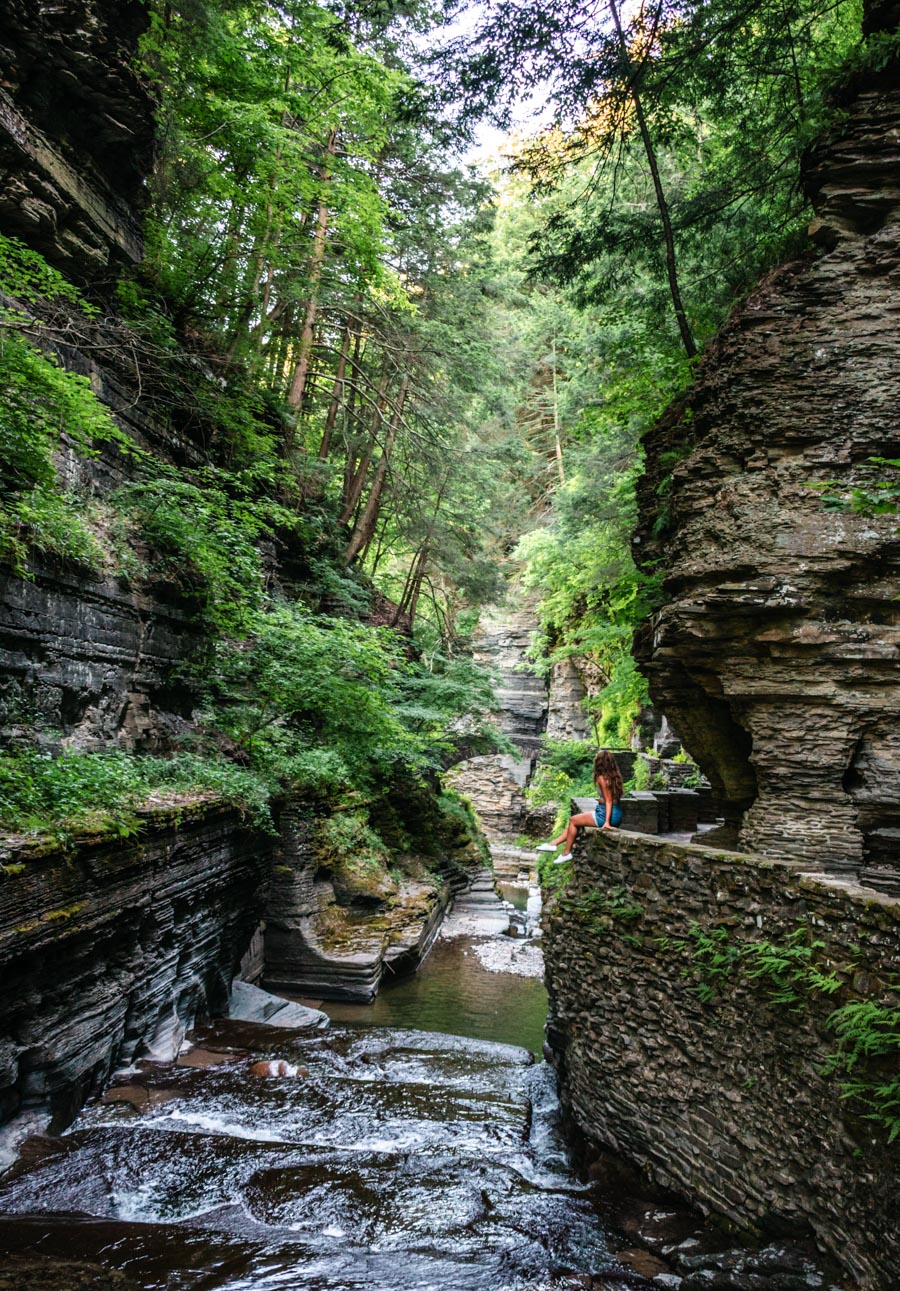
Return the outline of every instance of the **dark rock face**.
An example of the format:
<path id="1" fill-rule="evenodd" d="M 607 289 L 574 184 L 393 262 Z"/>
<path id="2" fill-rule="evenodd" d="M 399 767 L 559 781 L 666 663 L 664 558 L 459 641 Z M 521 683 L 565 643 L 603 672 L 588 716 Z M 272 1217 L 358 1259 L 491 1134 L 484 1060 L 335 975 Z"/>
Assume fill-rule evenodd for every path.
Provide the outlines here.
<path id="1" fill-rule="evenodd" d="M 900 1160 L 884 1129 L 863 1118 L 870 1106 L 842 1098 L 838 1078 L 822 1075 L 838 1039 L 826 1021 L 834 1008 L 852 999 L 888 1004 L 900 951 L 900 903 L 840 878 L 804 875 L 802 863 L 770 860 L 630 834 L 587 831 L 576 844 L 573 881 L 545 906 L 543 944 L 551 1009 L 548 1036 L 560 1074 L 563 1106 L 587 1139 L 639 1165 L 658 1183 L 735 1222 L 780 1237 L 813 1235 L 852 1276 L 858 1291 L 884 1291 L 894 1286 L 900 1253 L 895 1212 Z M 701 1000 L 693 929 L 727 935 L 719 950 L 765 940 L 779 947 L 800 927 L 813 927 L 821 963 L 841 980 L 836 995 L 801 990 L 795 1006 L 779 1005 L 762 979 L 725 971 L 712 977 L 713 999 Z M 699 1273 L 689 1286 L 721 1285 Z M 876 1063 L 869 1076 L 886 1077 Z M 745 1283 L 775 1287 L 776 1280 Z"/>
<path id="2" fill-rule="evenodd" d="M 153 133 L 152 98 L 131 67 L 134 48 L 149 19 L 145 6 L 135 0 L 69 0 L 64 4 L 38 6 L 25 0 L 8 0 L 0 12 L 0 221 L 4 230 L 22 238 L 65 272 L 78 279 L 92 278 L 111 263 L 140 260 L 143 246 L 133 212 L 142 200 L 144 179 L 151 166 Z"/>
<path id="3" fill-rule="evenodd" d="M 4 877 L 0 890 L 0 1121 L 30 1107 L 50 1108 L 55 1131 L 66 1126 L 89 1094 L 103 1088 L 112 1070 L 142 1055 L 170 1059 L 192 1020 L 225 1010 L 230 984 L 261 914 L 273 840 L 247 827 L 235 810 L 196 807 L 147 815 L 146 840 L 82 840 L 75 851 L 41 850 L 35 845 L 4 853 L 4 862 L 25 867 Z"/>
<path id="4" fill-rule="evenodd" d="M 202 648 L 202 636 L 178 601 L 150 597 L 111 577 L 100 578 L 72 569 L 36 566 L 30 582 L 0 570 L 0 731 L 9 739 L 20 726 L 48 727 L 61 734 L 71 747 L 92 750 L 113 745 L 141 752 L 164 747 L 181 718 L 189 717 L 192 695 L 183 678 Z"/>
<path id="5" fill-rule="evenodd" d="M 653 432 L 647 442 L 648 471 L 641 487 L 640 553 L 662 560 L 665 604 L 640 635 L 639 652 L 654 698 L 672 719 L 685 744 L 723 798 L 732 838 L 747 850 L 788 855 L 900 891 L 900 743 L 895 716 L 898 702 L 900 540 L 896 518 L 827 513 L 820 488 L 833 482 L 843 491 L 864 480 L 870 456 L 900 457 L 900 179 L 900 99 L 895 66 L 849 102 L 841 123 L 810 157 L 805 180 L 818 212 L 812 233 L 828 250 L 816 258 L 789 264 L 772 273 L 731 319 L 704 362 L 692 393 Z"/>

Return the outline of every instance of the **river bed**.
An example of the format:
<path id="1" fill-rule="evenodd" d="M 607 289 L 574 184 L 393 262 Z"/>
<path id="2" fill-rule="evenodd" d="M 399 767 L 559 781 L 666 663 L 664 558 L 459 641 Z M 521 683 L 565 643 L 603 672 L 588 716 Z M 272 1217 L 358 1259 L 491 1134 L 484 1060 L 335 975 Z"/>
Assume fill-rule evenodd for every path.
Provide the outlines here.
<path id="1" fill-rule="evenodd" d="M 416 974 L 385 983 L 372 1005 L 323 1002 L 321 1006 L 337 1024 L 408 1027 L 521 1046 L 541 1058 L 548 996 L 543 983 L 543 962 L 537 937 L 507 937 L 511 906 L 529 918 L 529 931 L 539 930 L 540 900 L 538 889 L 522 885 L 499 885 L 501 904 L 489 875 L 456 901 L 426 962 Z"/>
<path id="2" fill-rule="evenodd" d="M 565 1286 L 625 1286 L 637 1284 L 610 1254 L 593 1191 L 574 1178 L 559 1136 L 553 1072 L 533 1058 L 540 1053 L 546 1002 L 536 941 L 503 936 L 511 911 L 499 903 L 488 878 L 458 902 L 420 974 L 385 990 L 372 1008 L 329 1005 L 332 1028 L 315 1034 L 237 1022 L 220 1022 L 194 1035 L 193 1047 L 172 1064 L 143 1063 L 126 1074 L 59 1139 L 33 1141 L 25 1161 L 0 1183 L 0 1250 L 20 1280 L 7 1285 L 62 1291 L 76 1285 L 136 1291 L 496 1291 L 542 1291 Z M 76 1259 L 95 1268 L 95 1280 L 78 1283 L 58 1262 Z M 498 971 L 522 955 L 532 955 L 528 971 Z M 263 1061 L 285 1064 L 260 1076 L 252 1068 Z"/>

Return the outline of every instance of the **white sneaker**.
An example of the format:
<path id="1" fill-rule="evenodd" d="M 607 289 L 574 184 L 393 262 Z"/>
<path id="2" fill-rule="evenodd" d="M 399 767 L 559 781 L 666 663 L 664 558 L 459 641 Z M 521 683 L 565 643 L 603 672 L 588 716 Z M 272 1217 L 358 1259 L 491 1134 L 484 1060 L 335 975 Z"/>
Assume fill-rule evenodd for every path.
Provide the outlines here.
<path id="1" fill-rule="evenodd" d="M 556 852 L 557 845 L 550 843 L 544 843 L 534 848 L 538 852 Z"/>
<path id="2" fill-rule="evenodd" d="M 573 854 L 569 852 L 556 858 L 554 863 L 559 864 L 566 862 L 573 859 Z"/>

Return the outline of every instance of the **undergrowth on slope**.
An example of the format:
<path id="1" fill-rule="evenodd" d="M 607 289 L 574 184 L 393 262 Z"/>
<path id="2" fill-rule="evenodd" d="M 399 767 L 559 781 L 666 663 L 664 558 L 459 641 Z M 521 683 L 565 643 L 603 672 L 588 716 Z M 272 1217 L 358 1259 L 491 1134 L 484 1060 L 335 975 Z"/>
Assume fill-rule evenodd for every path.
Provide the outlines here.
<path id="1" fill-rule="evenodd" d="M 239 809 L 259 828 L 273 829 L 269 804 L 271 785 L 257 773 L 227 761 L 183 752 L 168 758 L 129 755 L 123 752 L 87 753 L 66 752 L 58 757 L 28 749 L 0 754 L 0 829 L 20 836 L 46 835 L 65 843 L 84 831 L 113 832 L 128 838 L 139 830 L 138 808 L 144 805 L 165 804 L 198 797 L 214 797 Z"/>

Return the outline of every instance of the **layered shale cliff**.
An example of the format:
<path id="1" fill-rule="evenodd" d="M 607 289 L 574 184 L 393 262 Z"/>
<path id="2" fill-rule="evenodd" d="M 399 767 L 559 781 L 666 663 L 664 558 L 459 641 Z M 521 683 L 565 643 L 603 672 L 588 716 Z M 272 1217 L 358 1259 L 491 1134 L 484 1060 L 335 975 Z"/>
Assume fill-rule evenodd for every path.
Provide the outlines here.
<path id="1" fill-rule="evenodd" d="M 641 525 L 635 550 L 664 569 L 663 605 L 641 633 L 638 652 L 654 699 L 672 720 L 687 748 L 725 800 L 730 846 L 799 858 L 900 892 L 900 736 L 897 723 L 900 620 L 897 598 L 900 550 L 897 517 L 828 510 L 822 495 L 841 496 L 872 479 L 871 457 L 900 457 L 900 94 L 896 63 L 845 91 L 832 132 L 808 156 L 803 181 L 816 211 L 811 233 L 821 250 L 775 270 L 735 313 L 702 363 L 692 392 L 653 431 L 646 442 L 647 472 L 640 489 Z M 869 16 L 870 27 L 890 19 L 887 10 Z"/>
<path id="2" fill-rule="evenodd" d="M 207 804 L 143 812 L 140 835 L 126 839 L 110 834 L 80 837 L 74 846 L 34 842 L 0 848 L 4 871 L 0 891 L 0 1122 L 30 1109 L 58 1132 L 70 1122 L 87 1096 L 102 1090 L 114 1069 L 144 1055 L 171 1061 L 191 1023 L 224 1011 L 233 979 L 262 912 L 274 840 L 249 826 L 235 810 Z"/>
<path id="3" fill-rule="evenodd" d="M 21 240 L 71 279 L 107 299 L 117 270 L 143 257 L 139 218 L 152 159 L 155 126 L 152 95 L 132 67 L 138 39 L 150 20 L 143 4 L 79 0 L 52 7 L 10 2 L 0 14 L 0 232 Z M 166 745 L 174 727 L 190 712 L 190 697 L 175 677 L 177 664 L 196 656 L 201 635 L 182 596 L 163 582 L 138 589 L 112 573 L 44 559 L 32 561 L 26 578 L 5 566 L 0 569 L 0 732 L 15 739 L 23 722 L 53 730 L 75 748 L 121 747 L 146 751 Z M 167 459 L 196 458 L 197 448 L 152 414 L 124 328 L 105 307 L 75 319 L 59 306 L 47 311 L 35 307 L 44 344 L 67 368 L 86 376 L 133 442 Z M 64 435 L 58 464 L 68 483 L 103 493 L 123 481 L 129 465 L 113 448 L 89 461 L 71 452 Z"/>
<path id="4" fill-rule="evenodd" d="M 11 0 L 0 10 L 0 225 L 7 234 L 21 238 L 74 280 L 83 281 L 109 275 L 117 265 L 139 261 L 144 251 L 136 212 L 145 199 L 144 183 L 152 162 L 154 127 L 151 93 L 132 68 L 136 43 L 150 21 L 146 7 L 137 0 L 83 0 L 50 6 Z"/>
<path id="5" fill-rule="evenodd" d="M 653 697 L 711 782 L 726 823 L 690 844 L 588 830 L 575 846 L 574 874 L 549 906 L 544 943 L 552 1016 L 548 1032 L 569 1114 L 589 1143 L 622 1152 L 655 1178 L 706 1208 L 769 1236 L 810 1234 L 844 1266 L 850 1287 L 886 1291 L 896 1283 L 897 1144 L 891 1140 L 897 1072 L 896 1032 L 900 914 L 900 609 L 900 536 L 896 514 L 866 514 L 843 503 L 878 476 L 871 458 L 900 458 L 900 69 L 895 63 L 844 90 L 831 132 L 807 156 L 803 180 L 814 207 L 814 252 L 771 273 L 733 315 L 699 366 L 694 386 L 646 438 L 647 472 L 640 484 L 639 559 L 663 572 L 662 605 L 640 632 L 636 648 Z M 869 30 L 897 25 L 896 5 L 867 13 Z"/>

